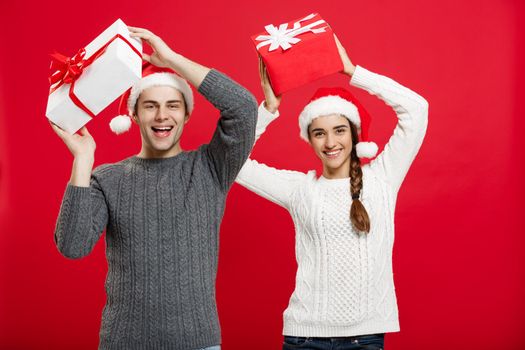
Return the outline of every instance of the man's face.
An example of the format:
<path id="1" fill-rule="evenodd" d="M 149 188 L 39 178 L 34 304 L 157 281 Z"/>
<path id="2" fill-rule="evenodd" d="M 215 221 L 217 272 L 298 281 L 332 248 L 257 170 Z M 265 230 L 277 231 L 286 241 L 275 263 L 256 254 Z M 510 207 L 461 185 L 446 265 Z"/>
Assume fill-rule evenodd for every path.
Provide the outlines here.
<path id="1" fill-rule="evenodd" d="M 140 128 L 142 143 L 142 147 L 140 156 L 146 158 L 162 158 L 174 156 L 181 152 L 180 143 L 180 139 L 184 126 L 188 120 L 183 96 L 179 91 L 172 87 L 166 86 L 156 86 L 145 89 L 140 95 L 137 102 L 136 114 L 134 118 Z"/>

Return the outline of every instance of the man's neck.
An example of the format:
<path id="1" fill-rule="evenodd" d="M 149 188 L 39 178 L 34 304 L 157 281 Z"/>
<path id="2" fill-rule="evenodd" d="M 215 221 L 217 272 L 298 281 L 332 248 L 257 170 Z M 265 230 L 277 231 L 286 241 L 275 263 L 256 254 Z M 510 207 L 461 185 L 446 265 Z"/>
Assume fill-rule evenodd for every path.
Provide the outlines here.
<path id="1" fill-rule="evenodd" d="M 183 152 L 183 150 L 180 146 L 180 144 L 178 144 L 172 148 L 168 150 L 157 150 L 146 147 L 143 145 L 140 152 L 137 156 L 140 158 L 148 159 L 153 158 L 168 158 L 173 157 Z"/>

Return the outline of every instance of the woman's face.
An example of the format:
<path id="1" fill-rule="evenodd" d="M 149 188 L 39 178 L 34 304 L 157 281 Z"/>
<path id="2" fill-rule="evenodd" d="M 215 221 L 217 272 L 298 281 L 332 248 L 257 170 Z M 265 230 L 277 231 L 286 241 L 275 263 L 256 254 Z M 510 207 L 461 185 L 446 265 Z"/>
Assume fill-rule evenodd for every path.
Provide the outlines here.
<path id="1" fill-rule="evenodd" d="M 309 140 L 314 151 L 323 164 L 323 176 L 335 178 L 344 178 L 349 176 L 350 166 L 350 156 L 352 149 L 352 135 L 348 119 L 338 114 L 329 114 L 331 115 L 322 116 L 315 118 L 309 126 Z"/>

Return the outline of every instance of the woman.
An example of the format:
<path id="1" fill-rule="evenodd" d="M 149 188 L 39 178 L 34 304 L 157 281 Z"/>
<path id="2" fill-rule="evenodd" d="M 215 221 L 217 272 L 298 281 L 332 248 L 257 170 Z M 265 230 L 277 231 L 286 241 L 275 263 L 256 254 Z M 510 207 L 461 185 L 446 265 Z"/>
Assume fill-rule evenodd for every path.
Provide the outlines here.
<path id="1" fill-rule="evenodd" d="M 422 143 L 427 125 L 428 104 L 424 98 L 386 77 L 372 73 L 361 67 L 352 64 L 340 42 L 335 38 L 344 67 L 343 73 L 351 77 L 350 84 L 376 95 L 394 109 L 399 120 L 392 136 L 382 152 L 370 163 L 361 167 L 358 155 L 367 153 L 369 144 L 359 143 L 358 132 L 365 136 L 368 120 L 363 112 L 357 114 L 356 102 L 342 89 L 319 90 L 302 112 L 299 120 L 302 138 L 307 140 L 323 164 L 323 174 L 318 178 L 313 170 L 306 173 L 275 169 L 249 159 L 238 176 L 237 182 L 245 187 L 287 209 L 293 219 L 296 232 L 296 257 L 298 265 L 295 290 L 284 313 L 284 349 L 384 349 L 384 333 L 399 331 L 398 313 L 392 271 L 392 250 L 394 238 L 394 211 L 398 190 Z M 260 107 L 256 136 L 260 136 L 271 121 L 277 117 L 281 97 L 273 94 L 264 66 L 260 63 L 261 82 L 266 100 Z"/>

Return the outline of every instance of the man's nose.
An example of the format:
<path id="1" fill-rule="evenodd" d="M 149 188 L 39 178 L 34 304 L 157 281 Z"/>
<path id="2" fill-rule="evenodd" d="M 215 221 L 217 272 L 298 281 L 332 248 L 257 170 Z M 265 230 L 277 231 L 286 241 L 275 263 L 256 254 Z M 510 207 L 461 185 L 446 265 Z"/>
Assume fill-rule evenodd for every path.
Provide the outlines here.
<path id="1" fill-rule="evenodd" d="M 157 112 L 155 118 L 157 120 L 166 120 L 168 117 L 168 110 L 166 107 L 160 106 L 157 110 Z"/>

